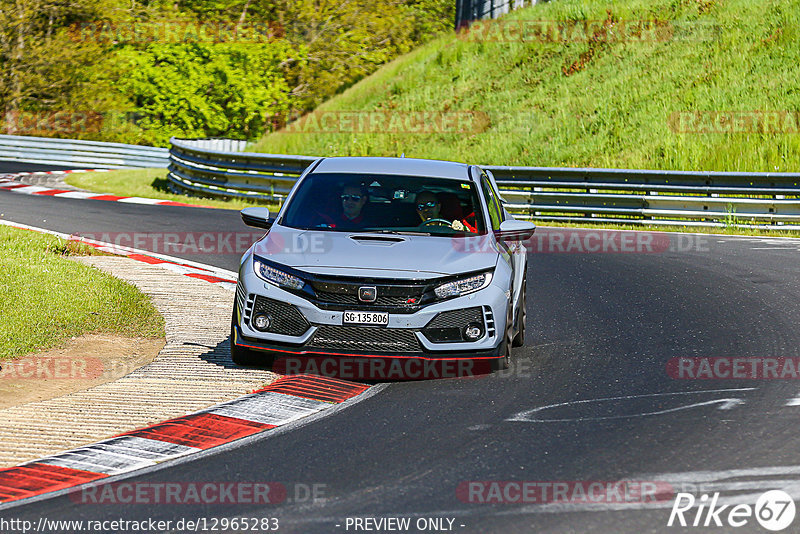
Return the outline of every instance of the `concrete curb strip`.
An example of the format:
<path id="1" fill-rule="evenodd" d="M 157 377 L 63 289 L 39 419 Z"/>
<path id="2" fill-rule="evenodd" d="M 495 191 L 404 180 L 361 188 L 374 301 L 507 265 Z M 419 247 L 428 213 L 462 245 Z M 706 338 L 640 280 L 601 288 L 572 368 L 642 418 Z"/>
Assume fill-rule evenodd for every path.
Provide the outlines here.
<path id="1" fill-rule="evenodd" d="M 284 425 L 296 420 L 322 411 L 363 393 L 370 386 L 315 376 L 296 375 L 284 377 L 263 389 L 246 396 L 182 417 L 171 419 L 155 425 L 130 432 L 87 446 L 54 455 L 10 469 L 0 470 L 0 503 L 6 503 L 72 487 L 156 465 L 162 462 L 205 450 Z"/>
<path id="2" fill-rule="evenodd" d="M 276 379 L 278 375 L 266 370 L 238 368 L 231 362 L 228 338 L 233 297 L 226 288 L 125 258 L 106 256 L 86 256 L 76 260 L 93 265 L 135 285 L 151 298 L 156 308 L 165 320 L 166 344 L 152 363 L 135 370 L 119 380 L 53 399 L 0 410 L 0 419 L 5 422 L 0 429 L 0 467 L 14 465 L 155 422 L 177 416 L 237 397 Z"/>
<path id="3" fill-rule="evenodd" d="M 54 399 L 0 410 L 0 418 L 6 423 L 0 431 L 0 466 L 19 465 L 0 470 L 0 505 L 153 466 L 160 463 L 225 444 L 311 416 L 365 392 L 370 386 L 328 378 L 301 375 L 279 378 L 274 372 L 240 368 L 231 363 L 228 333 L 235 277 L 224 279 L 211 274 L 234 275 L 208 266 L 179 264 L 177 258 L 157 258 L 136 252 L 121 257 L 91 256 L 74 258 L 132 283 L 149 296 L 165 320 L 167 343 L 155 360 L 116 381 Z M 5 225 L 66 237 L 52 231 L 1 221 Z M 238 398 L 241 393 L 272 381 L 266 388 Z M 89 244 L 103 250 L 109 244 L 94 242 Z M 122 254 L 116 247 L 111 253 Z M 83 446 L 99 439 L 103 441 Z"/>

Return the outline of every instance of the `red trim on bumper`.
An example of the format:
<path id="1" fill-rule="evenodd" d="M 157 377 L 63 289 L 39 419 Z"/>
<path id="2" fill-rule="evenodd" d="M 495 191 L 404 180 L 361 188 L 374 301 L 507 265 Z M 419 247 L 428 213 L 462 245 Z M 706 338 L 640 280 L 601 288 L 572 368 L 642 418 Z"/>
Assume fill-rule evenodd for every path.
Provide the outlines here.
<path id="1" fill-rule="evenodd" d="M 465 360 L 489 360 L 496 359 L 503 356 L 473 356 L 455 357 L 451 356 L 429 357 L 420 354 L 412 355 L 395 355 L 379 354 L 357 353 L 320 352 L 308 351 L 294 351 L 289 349 L 264 347 L 256 345 L 250 345 L 236 341 L 235 345 L 243 347 L 263 351 L 267 351 L 291 354 L 295 355 L 320 356 L 344 356 L 353 357 L 399 359 L 417 359 L 435 361 L 439 361 L 452 360 L 456 361 Z"/>

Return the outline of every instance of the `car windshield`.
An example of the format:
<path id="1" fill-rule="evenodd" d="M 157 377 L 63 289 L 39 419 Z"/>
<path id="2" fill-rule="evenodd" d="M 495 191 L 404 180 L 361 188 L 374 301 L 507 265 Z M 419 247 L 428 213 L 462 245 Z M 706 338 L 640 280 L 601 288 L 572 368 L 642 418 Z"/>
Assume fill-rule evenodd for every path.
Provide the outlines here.
<path id="1" fill-rule="evenodd" d="M 430 235 L 465 236 L 485 233 L 486 229 L 478 195 L 474 184 L 468 181 L 414 176 L 318 173 L 308 175 L 299 186 L 286 209 L 281 225 L 294 228 L 333 231 L 395 233 L 406 233 Z"/>

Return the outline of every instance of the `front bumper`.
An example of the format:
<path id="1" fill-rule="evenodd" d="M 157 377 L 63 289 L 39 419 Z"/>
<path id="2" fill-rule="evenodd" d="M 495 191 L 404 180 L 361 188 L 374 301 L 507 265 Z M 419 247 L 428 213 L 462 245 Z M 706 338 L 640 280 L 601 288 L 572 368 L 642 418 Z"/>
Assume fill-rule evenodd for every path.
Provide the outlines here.
<path id="1" fill-rule="evenodd" d="M 243 268 L 237 288 L 236 311 L 233 342 L 238 346 L 268 353 L 272 355 L 350 357 L 411 358 L 424 360 L 495 359 L 502 357 L 502 341 L 508 306 L 508 292 L 493 283 L 484 289 L 469 295 L 427 305 L 412 313 L 393 313 L 388 309 L 389 319 L 387 326 L 356 326 L 343 324 L 344 310 L 322 309 L 313 302 L 263 281 L 248 269 Z M 252 325 L 252 318 L 257 311 L 269 312 L 274 327 L 268 332 L 259 331 Z M 483 333 L 479 339 L 472 341 L 456 338 L 464 326 L 479 323 Z"/>

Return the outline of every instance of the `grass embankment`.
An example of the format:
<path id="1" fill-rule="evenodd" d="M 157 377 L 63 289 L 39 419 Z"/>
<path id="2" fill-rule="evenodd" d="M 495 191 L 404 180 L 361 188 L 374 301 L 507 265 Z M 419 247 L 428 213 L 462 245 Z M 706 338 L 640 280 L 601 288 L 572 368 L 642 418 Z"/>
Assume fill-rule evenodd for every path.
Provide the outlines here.
<path id="1" fill-rule="evenodd" d="M 131 285 L 89 266 L 69 260 L 64 256 L 94 254 L 96 249 L 51 236 L 0 226 L 0 325 L 0 360 L 24 356 L 33 351 L 55 346 L 72 337 L 88 333 L 111 333 L 134 337 L 158 338 L 164 336 L 164 322 L 146 295 Z"/>
<path id="2" fill-rule="evenodd" d="M 65 181 L 70 185 L 93 192 L 111 194 L 119 196 L 134 196 L 179 202 L 192 205 L 231 209 L 240 209 L 254 205 L 266 206 L 274 209 L 276 205 L 255 201 L 250 201 L 242 199 L 232 199 L 228 200 L 213 198 L 198 197 L 172 193 L 169 187 L 165 169 L 151 168 L 153 169 L 131 169 L 100 172 L 74 173 L 67 175 Z"/>
<path id="3" fill-rule="evenodd" d="M 451 133 L 272 133 L 257 143 L 256 151 L 288 154 L 405 156 L 508 165 L 567 166 L 737 171 L 800 171 L 800 125 L 786 118 L 766 126 L 780 132 L 696 133 L 726 126 L 710 120 L 717 115 L 676 123 L 675 119 L 696 112 L 799 111 L 800 43 L 800 0 L 767 0 L 759 3 L 743 0 L 622 0 L 613 4 L 599 0 L 559 0 L 512 12 L 496 22 L 481 22 L 473 34 L 443 37 L 399 59 L 319 107 L 317 111 L 478 111 L 490 117 L 469 134 Z M 573 26 L 559 43 L 533 37 L 524 42 L 496 42 L 497 26 L 512 21 L 543 21 L 548 29 L 559 23 L 593 21 L 587 34 L 593 41 L 582 40 L 581 25 Z M 614 39 L 622 21 L 657 20 L 660 28 L 655 38 Z"/>

